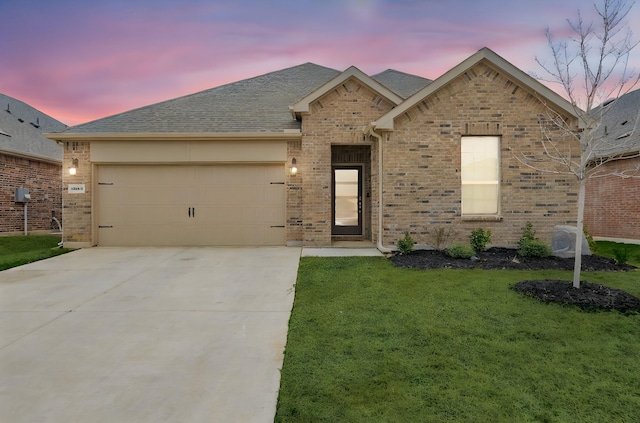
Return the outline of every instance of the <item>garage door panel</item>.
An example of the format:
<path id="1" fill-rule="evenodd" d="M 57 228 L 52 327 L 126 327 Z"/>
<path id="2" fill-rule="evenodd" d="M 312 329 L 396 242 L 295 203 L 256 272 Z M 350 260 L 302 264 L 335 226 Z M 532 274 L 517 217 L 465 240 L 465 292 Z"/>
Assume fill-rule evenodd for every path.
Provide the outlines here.
<path id="1" fill-rule="evenodd" d="M 118 201 L 122 204 L 151 206 L 160 205 L 186 206 L 189 197 L 188 192 L 184 187 L 164 186 L 129 186 L 118 189 L 120 197 Z"/>
<path id="2" fill-rule="evenodd" d="M 283 226 L 285 218 L 285 204 L 284 165 L 250 165 L 172 166 L 141 165 L 137 166 L 102 166 L 98 167 L 99 181 L 108 181 L 106 185 L 98 184 L 98 244 L 103 245 L 285 245 L 284 228 L 271 229 L 271 226 Z"/>
<path id="3" fill-rule="evenodd" d="M 101 245 L 138 246 L 142 245 L 159 246 L 188 245 L 188 240 L 185 228 L 180 226 L 166 227 L 162 230 L 158 230 L 157 225 L 123 225 L 118 228 L 111 228 L 113 229 L 103 228 L 99 229 L 100 241 Z"/>

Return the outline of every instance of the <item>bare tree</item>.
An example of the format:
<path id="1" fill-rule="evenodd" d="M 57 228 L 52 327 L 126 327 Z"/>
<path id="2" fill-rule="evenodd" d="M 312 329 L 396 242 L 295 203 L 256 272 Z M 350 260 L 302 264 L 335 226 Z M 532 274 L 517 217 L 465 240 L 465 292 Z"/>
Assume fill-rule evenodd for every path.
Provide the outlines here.
<path id="1" fill-rule="evenodd" d="M 527 153 L 517 156 L 521 163 L 539 171 L 574 175 L 579 182 L 575 261 L 574 267 L 573 286 L 579 289 L 582 257 L 582 241 L 586 184 L 589 178 L 600 177 L 610 174 L 604 171 L 603 165 L 614 160 L 640 156 L 640 151 L 633 151 L 632 136 L 610 139 L 602 123 L 607 114 L 615 105 L 618 98 L 632 90 L 640 80 L 640 74 L 628 66 L 631 53 L 638 43 L 632 40 L 632 34 L 626 19 L 633 5 L 621 0 L 603 0 L 603 5 L 593 5 L 597 14 L 596 23 L 586 23 L 579 10 L 576 21 L 567 19 L 573 36 L 561 41 L 555 39 L 547 27 L 546 35 L 551 53 L 551 62 L 536 59 L 546 75 L 538 78 L 561 86 L 578 119 L 578 127 L 571 127 L 565 117 L 549 109 L 547 114 L 541 118 L 543 154 L 538 157 Z M 624 177 L 640 177 L 640 169 L 636 167 L 617 175 Z M 638 115 L 633 125 L 629 125 L 632 135 L 638 127 Z"/>

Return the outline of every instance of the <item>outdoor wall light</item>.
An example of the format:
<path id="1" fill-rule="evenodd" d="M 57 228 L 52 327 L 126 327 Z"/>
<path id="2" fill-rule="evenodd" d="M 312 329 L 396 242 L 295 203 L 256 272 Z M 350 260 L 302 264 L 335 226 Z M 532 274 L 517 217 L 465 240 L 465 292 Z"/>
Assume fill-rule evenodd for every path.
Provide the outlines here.
<path id="1" fill-rule="evenodd" d="M 296 175 L 298 170 L 297 167 L 297 162 L 295 156 L 293 159 L 292 157 L 290 172 L 291 175 L 294 176 Z"/>
<path id="2" fill-rule="evenodd" d="M 72 176 L 76 175 L 78 166 L 78 159 L 76 158 L 74 159 L 72 159 L 72 164 L 70 168 L 69 169 L 69 174 Z"/>

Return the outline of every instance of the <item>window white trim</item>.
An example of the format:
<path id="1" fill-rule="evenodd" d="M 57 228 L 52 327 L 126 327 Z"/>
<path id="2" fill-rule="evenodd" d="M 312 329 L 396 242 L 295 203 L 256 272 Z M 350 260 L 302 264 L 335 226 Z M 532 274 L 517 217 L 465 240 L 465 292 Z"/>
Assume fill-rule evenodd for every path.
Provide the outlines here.
<path id="1" fill-rule="evenodd" d="M 500 137 L 494 136 L 466 136 L 461 138 L 461 216 L 498 216 L 500 212 Z"/>

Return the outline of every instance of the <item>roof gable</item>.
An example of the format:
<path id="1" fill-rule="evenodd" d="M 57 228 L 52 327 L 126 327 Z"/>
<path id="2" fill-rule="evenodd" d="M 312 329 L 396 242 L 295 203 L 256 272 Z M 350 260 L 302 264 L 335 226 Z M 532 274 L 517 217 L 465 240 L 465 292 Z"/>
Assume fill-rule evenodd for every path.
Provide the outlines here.
<path id="1" fill-rule="evenodd" d="M 391 102 L 395 105 L 400 104 L 404 99 L 371 77 L 367 75 L 354 66 L 352 66 L 347 69 L 324 84 L 295 103 L 290 107 L 292 114 L 297 117 L 304 113 L 309 113 L 309 105 L 339 85 L 351 78 L 355 78 Z"/>
<path id="2" fill-rule="evenodd" d="M 373 123 L 374 127 L 379 130 L 394 130 L 394 119 L 405 112 L 461 75 L 482 61 L 486 61 L 503 72 L 509 75 L 509 77 L 538 94 L 541 98 L 547 101 L 568 115 L 577 117 L 575 108 L 572 104 L 553 91 L 548 88 L 498 55 L 488 48 L 483 48 L 410 97 L 397 107 L 381 117 L 377 121 Z"/>

